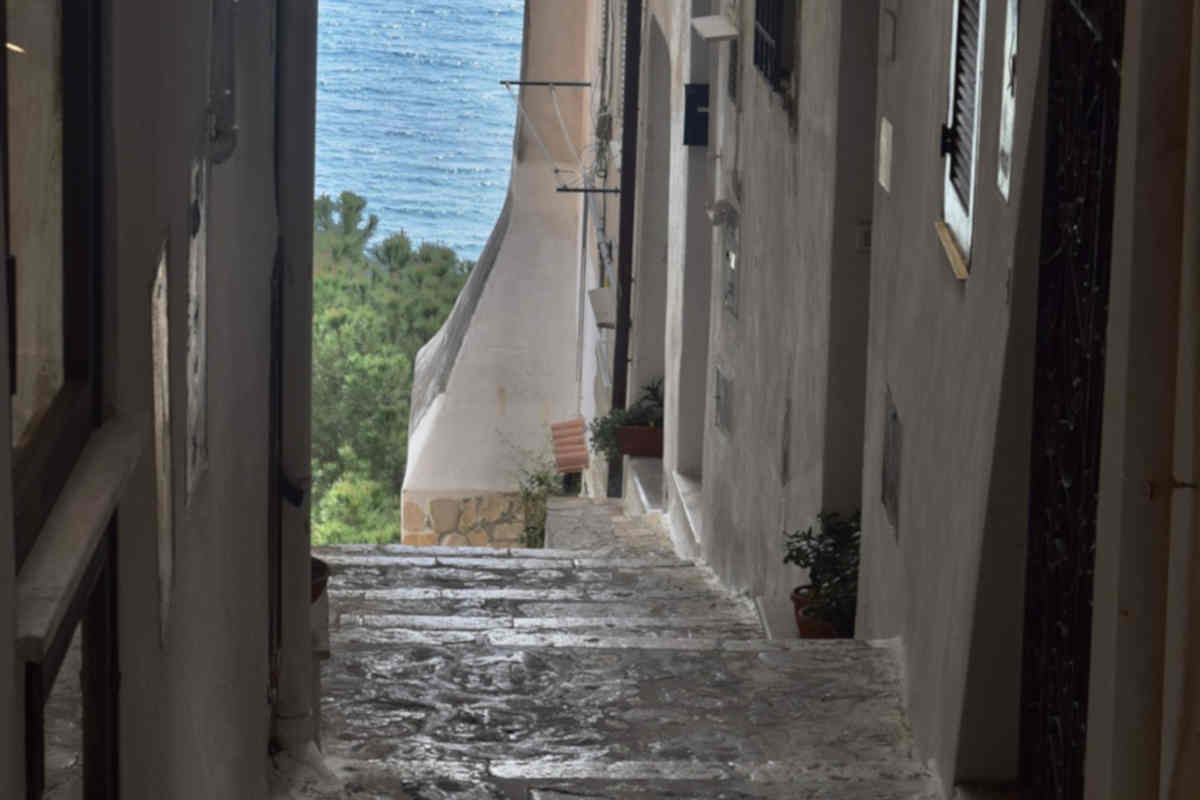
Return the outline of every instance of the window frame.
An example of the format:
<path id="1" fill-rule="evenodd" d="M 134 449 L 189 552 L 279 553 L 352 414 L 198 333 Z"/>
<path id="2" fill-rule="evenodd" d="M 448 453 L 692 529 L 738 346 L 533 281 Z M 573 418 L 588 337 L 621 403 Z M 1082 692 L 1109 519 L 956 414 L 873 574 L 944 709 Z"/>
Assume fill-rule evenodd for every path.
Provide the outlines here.
<path id="1" fill-rule="evenodd" d="M 953 235 L 964 258 L 968 262 L 972 245 L 974 216 L 979 170 L 979 144 L 981 124 L 981 94 L 985 53 L 987 0 L 979 0 L 979 27 L 976 46 L 975 91 L 971 137 L 972 142 L 969 196 L 965 204 L 953 182 L 951 174 L 953 155 L 943 147 L 943 219 Z M 944 136 L 953 131 L 955 123 L 955 92 L 959 52 L 958 37 L 963 0 L 954 0 L 949 52 L 947 113 Z"/>
<path id="2" fill-rule="evenodd" d="M 32 426 L 26 443 L 13 448 L 12 476 L 15 567 L 19 571 L 34 546 L 47 518 L 99 420 L 99 362 L 100 212 L 100 105 L 99 10 L 97 0 L 63 0 L 60 62 L 62 86 L 62 271 L 63 383 L 43 415 Z M 7 73 L 5 68 L 1 124 L 6 157 L 3 161 L 5 248 L 10 324 L 10 394 L 16 392 L 16 263 L 9 248 L 9 198 L 13 193 L 9 175 Z"/>

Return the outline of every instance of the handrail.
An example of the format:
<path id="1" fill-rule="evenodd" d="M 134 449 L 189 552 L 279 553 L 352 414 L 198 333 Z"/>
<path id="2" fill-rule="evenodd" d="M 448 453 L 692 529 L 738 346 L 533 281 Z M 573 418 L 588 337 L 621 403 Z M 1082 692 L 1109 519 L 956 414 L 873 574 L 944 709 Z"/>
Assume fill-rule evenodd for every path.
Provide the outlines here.
<path id="1" fill-rule="evenodd" d="M 107 423 L 92 434 L 55 504 L 30 554 L 17 577 L 16 598 L 17 656 L 29 663 L 43 663 L 65 622 L 71 622 L 68 611 L 91 563 L 128 481 L 140 458 L 146 437 L 145 425 L 118 418 Z"/>

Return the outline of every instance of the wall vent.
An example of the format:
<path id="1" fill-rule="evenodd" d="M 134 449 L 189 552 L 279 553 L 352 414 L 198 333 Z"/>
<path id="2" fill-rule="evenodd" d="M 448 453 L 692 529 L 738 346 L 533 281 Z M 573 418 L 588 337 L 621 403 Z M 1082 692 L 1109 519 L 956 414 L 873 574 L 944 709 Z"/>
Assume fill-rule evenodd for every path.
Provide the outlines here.
<path id="1" fill-rule="evenodd" d="M 731 382 L 718 366 L 715 371 L 714 406 L 714 421 L 717 428 L 727 433 L 732 433 Z"/>
<path id="2" fill-rule="evenodd" d="M 887 393 L 885 405 L 884 435 L 881 474 L 881 499 L 889 522 L 893 528 L 895 535 L 899 535 L 899 507 L 901 472 L 902 426 L 889 389 Z"/>

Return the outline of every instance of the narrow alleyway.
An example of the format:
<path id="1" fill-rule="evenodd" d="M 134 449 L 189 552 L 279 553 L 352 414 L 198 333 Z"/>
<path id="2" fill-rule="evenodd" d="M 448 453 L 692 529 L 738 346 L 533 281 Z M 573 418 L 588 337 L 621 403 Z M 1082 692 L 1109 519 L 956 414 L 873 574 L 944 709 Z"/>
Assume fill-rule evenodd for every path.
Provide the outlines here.
<path id="1" fill-rule="evenodd" d="M 346 785 L 343 797 L 575 800 L 582 798 L 936 798 L 925 771 L 910 758 L 910 739 L 902 713 L 893 656 L 888 649 L 854 641 L 766 641 L 750 604 L 725 592 L 706 570 L 675 558 L 663 534 L 620 516 L 616 505 L 559 499 L 550 510 L 550 548 L 541 551 L 351 546 L 324 549 L 317 554 L 331 563 L 331 659 L 324 668 L 323 741 L 329 764 Z"/>

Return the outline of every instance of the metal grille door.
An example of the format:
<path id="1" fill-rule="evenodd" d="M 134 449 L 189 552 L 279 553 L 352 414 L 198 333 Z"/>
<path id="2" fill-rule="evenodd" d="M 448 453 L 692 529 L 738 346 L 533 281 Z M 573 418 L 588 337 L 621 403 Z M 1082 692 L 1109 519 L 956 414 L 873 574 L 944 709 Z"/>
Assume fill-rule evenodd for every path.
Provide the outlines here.
<path id="1" fill-rule="evenodd" d="M 1052 8 L 1041 253 L 1039 280 L 1022 693 L 1021 754 L 1023 779 L 1030 798 L 1074 799 L 1083 797 L 1099 468 L 1105 364 L 1105 355 L 1124 0 L 1057 0 Z"/>

